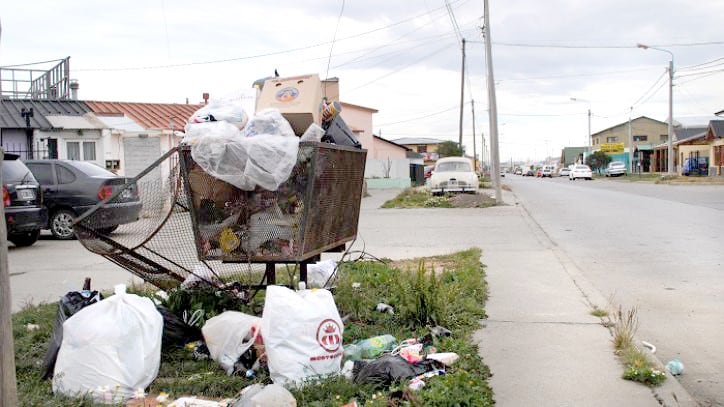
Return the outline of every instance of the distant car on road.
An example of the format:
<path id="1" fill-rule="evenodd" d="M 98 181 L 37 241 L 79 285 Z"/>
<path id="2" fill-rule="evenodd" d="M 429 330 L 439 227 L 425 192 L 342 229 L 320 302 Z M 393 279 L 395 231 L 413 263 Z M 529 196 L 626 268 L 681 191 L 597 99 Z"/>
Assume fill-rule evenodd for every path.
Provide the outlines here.
<path id="1" fill-rule="evenodd" d="M 75 218 L 123 188 L 131 179 L 116 175 L 89 162 L 69 160 L 27 160 L 26 164 L 40 184 L 43 192 L 43 202 L 48 212 L 48 222 L 45 226 L 56 238 L 65 240 L 74 238 L 73 222 Z M 120 225 L 138 220 L 142 206 L 136 184 L 125 189 L 112 203 L 108 203 L 93 215 L 93 224 L 102 234 L 110 234 Z"/>
<path id="2" fill-rule="evenodd" d="M 446 157 L 438 160 L 431 176 L 429 184 L 433 195 L 440 195 L 446 192 L 477 192 L 479 180 L 477 175 L 473 170 L 471 162 L 469 159 L 462 157 Z"/>
<path id="3" fill-rule="evenodd" d="M 515 175 L 523 175 L 523 170 L 520 168 L 516 168 L 514 172 Z"/>
<path id="4" fill-rule="evenodd" d="M 44 225 L 47 221 L 47 214 L 42 205 L 42 199 L 38 183 L 29 169 L 15 154 L 5 153 L 2 165 L 2 182 L 3 202 L 7 232 L 7 239 L 18 247 L 29 246 L 36 242 Z"/>
<path id="5" fill-rule="evenodd" d="M 547 177 L 552 178 L 553 173 L 554 171 L 554 167 L 551 165 L 544 165 L 541 170 L 541 177 Z"/>
<path id="6" fill-rule="evenodd" d="M 627 175 L 626 164 L 620 161 L 611 161 L 607 166 L 604 172 L 606 177 L 611 177 L 618 176 Z"/>
<path id="7" fill-rule="evenodd" d="M 561 167 L 558 173 L 559 177 L 568 176 L 570 176 L 569 175 L 571 171 L 570 167 L 566 166 L 566 167 Z"/>
<path id="8" fill-rule="evenodd" d="M 569 176 L 569 180 L 575 180 L 581 178 L 587 179 L 588 180 L 592 180 L 592 172 L 590 167 L 586 165 L 582 165 L 578 164 L 579 165 L 574 165 L 570 172 Z"/>
<path id="9" fill-rule="evenodd" d="M 522 175 L 527 176 L 535 176 L 535 173 L 533 169 L 529 169 Z"/>

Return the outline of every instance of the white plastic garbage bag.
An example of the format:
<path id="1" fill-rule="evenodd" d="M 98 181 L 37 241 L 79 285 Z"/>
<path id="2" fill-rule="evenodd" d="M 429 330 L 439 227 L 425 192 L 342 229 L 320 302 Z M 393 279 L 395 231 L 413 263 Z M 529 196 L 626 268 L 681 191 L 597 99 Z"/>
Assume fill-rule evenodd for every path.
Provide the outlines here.
<path id="1" fill-rule="evenodd" d="M 273 382 L 287 387 L 302 385 L 305 380 L 339 374 L 343 354 L 342 339 L 344 327 L 331 294 L 328 290 L 303 290 L 297 292 L 281 286 L 269 286 L 267 290 L 262 319 L 262 331 L 270 375 Z"/>
<path id="2" fill-rule="evenodd" d="M 146 388 L 155 378 L 158 372 L 160 363 L 163 319 L 150 299 L 127 293 L 125 285 L 118 285 L 115 289 L 115 295 L 83 309 L 63 323 L 64 336 L 58 355 L 55 367 L 52 385 L 53 393 L 74 396 L 90 394 L 97 403 L 118 403 L 134 396 L 135 391 Z"/>
<path id="3" fill-rule="evenodd" d="M 187 125 L 185 142 L 191 144 L 191 154 L 195 162 L 206 172 L 243 190 L 250 191 L 259 186 L 270 191 L 276 190 L 280 184 L 288 179 L 297 160 L 299 138 L 295 136 L 286 120 L 276 111 L 278 119 L 290 129 L 289 135 L 278 129 L 283 126 L 265 126 L 270 133 L 257 135 L 253 137 L 244 137 L 241 131 L 227 122 L 196 123 Z"/>
<path id="4" fill-rule="evenodd" d="M 202 329 L 202 333 L 212 359 L 218 363 L 230 376 L 233 372 L 235 363 L 239 358 L 243 354 L 253 345 L 260 329 L 261 318 L 235 311 L 226 311 L 219 315 L 208 320 L 204 325 Z"/>
<path id="5" fill-rule="evenodd" d="M 224 121 L 229 123 L 240 129 L 245 127 L 248 120 L 248 116 L 244 110 L 240 100 L 212 100 L 209 104 L 204 106 L 195 112 L 189 119 L 189 123 L 200 123 L 220 121 Z"/>
<path id="6" fill-rule="evenodd" d="M 326 284 L 331 283 L 330 278 L 334 273 L 336 266 L 336 261 L 329 259 L 312 264 L 308 264 L 307 268 L 308 272 L 308 278 L 307 283 L 309 288 L 329 288 Z"/>
<path id="7" fill-rule="evenodd" d="M 278 109 L 270 108 L 261 110 L 255 114 L 244 129 L 243 134 L 247 137 L 253 137 L 261 135 L 278 135 L 291 137 L 296 135 L 289 123 L 282 115 Z"/>

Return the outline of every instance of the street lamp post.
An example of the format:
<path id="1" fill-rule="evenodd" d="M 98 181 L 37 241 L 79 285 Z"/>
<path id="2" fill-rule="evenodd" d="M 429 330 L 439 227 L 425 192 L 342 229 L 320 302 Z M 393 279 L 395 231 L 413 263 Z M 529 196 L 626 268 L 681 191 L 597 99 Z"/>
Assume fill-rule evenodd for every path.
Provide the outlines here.
<path id="1" fill-rule="evenodd" d="M 590 101 L 573 97 L 571 97 L 570 100 L 576 102 L 581 102 L 588 103 L 587 115 L 588 125 L 588 136 L 585 145 L 586 148 L 589 149 L 591 144 L 591 120 L 592 114 L 590 106 Z M 585 161 L 585 156 L 584 159 Z"/>
<path id="2" fill-rule="evenodd" d="M 673 135 L 673 86 L 674 64 L 674 55 L 671 51 L 661 48 L 648 46 L 640 43 L 636 46 L 643 49 L 650 49 L 662 52 L 668 53 L 671 58 L 669 62 L 668 72 L 669 74 L 669 107 L 668 130 L 667 150 L 668 166 L 667 171 L 669 175 L 674 175 Z"/>

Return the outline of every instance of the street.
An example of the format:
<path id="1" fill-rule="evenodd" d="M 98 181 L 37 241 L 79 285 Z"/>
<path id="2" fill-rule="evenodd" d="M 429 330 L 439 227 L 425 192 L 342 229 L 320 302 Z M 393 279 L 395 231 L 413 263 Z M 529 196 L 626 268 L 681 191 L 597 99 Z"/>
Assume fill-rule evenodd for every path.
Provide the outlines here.
<path id="1" fill-rule="evenodd" d="M 511 186 L 517 198 L 555 244 L 568 254 L 600 293 L 627 307 L 638 306 L 640 315 L 639 338 L 656 345 L 658 358 L 665 362 L 678 357 L 685 365 L 685 374 L 680 377 L 681 384 L 703 405 L 724 405 L 724 356 L 719 348 L 724 341 L 724 258 L 722 228 L 724 224 L 724 185 L 659 185 L 648 183 L 632 183 L 620 180 L 570 181 L 566 178 L 541 179 L 509 175 L 504 182 Z"/>

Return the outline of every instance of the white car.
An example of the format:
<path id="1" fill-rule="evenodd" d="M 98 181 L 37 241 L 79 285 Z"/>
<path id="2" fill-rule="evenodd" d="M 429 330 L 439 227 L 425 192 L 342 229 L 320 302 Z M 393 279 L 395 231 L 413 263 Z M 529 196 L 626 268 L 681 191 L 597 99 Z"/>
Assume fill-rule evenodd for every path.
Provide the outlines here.
<path id="1" fill-rule="evenodd" d="M 571 169 L 569 176 L 569 180 L 574 180 L 579 178 L 583 178 L 588 180 L 592 180 L 592 172 L 590 167 L 586 165 L 582 165 L 578 164 L 579 165 L 574 165 Z"/>
<path id="2" fill-rule="evenodd" d="M 611 161 L 607 166 L 605 170 L 605 176 L 608 177 L 627 175 L 626 163 L 619 161 Z"/>
<path id="3" fill-rule="evenodd" d="M 567 177 L 570 175 L 571 169 L 570 167 L 563 167 L 561 168 L 560 169 L 558 175 L 561 177 L 565 176 Z"/>
<path id="4" fill-rule="evenodd" d="M 429 180 L 429 184 L 433 195 L 440 195 L 449 192 L 468 192 L 477 193 L 479 180 L 472 167 L 471 160 L 463 157 L 446 157 L 438 160 Z"/>

